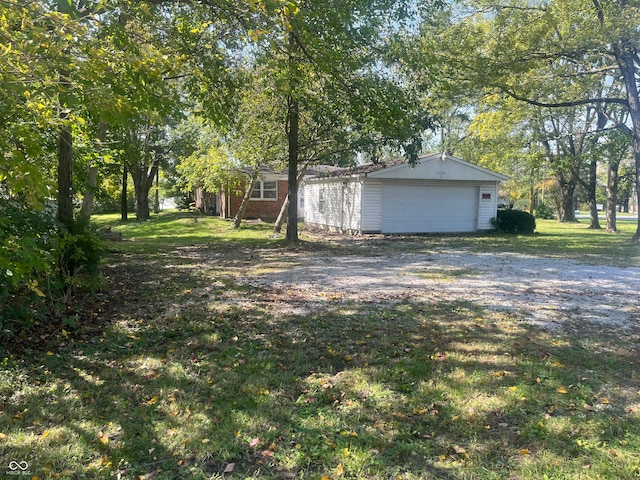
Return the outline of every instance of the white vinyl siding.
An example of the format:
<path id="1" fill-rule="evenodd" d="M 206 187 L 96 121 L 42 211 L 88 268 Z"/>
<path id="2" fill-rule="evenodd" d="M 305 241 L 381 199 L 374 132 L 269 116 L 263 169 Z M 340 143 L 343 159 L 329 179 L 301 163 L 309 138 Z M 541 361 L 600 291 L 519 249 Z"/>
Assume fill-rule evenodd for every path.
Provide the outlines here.
<path id="1" fill-rule="evenodd" d="M 308 179 L 305 186 L 304 197 L 305 223 L 336 231 L 355 233 L 442 233 L 470 232 L 492 229 L 491 219 L 495 217 L 499 184 L 505 177 L 452 156 L 438 154 L 423 157 L 415 168 L 405 164 L 396 164 L 367 172 L 366 170 L 347 172 L 345 176 L 319 177 Z M 320 190 L 323 190 L 322 208 L 320 212 Z"/>
<path id="2" fill-rule="evenodd" d="M 382 183 L 377 181 L 367 181 L 362 184 L 362 197 L 361 216 L 362 222 L 361 229 L 362 233 L 377 233 L 381 232 L 382 226 L 381 222 L 382 216 Z"/>
<path id="3" fill-rule="evenodd" d="M 306 224 L 321 226 L 337 231 L 346 232 L 360 232 L 360 223 L 361 187 L 358 182 L 328 181 L 320 183 L 309 182 L 305 184 L 304 190 L 305 202 L 305 211 L 304 216 Z"/>
<path id="4" fill-rule="evenodd" d="M 482 185 L 480 188 L 480 196 L 478 212 L 478 224 L 477 226 L 478 230 L 491 230 L 494 228 L 491 221 L 496 215 L 498 191 L 497 184 L 491 185 Z"/>

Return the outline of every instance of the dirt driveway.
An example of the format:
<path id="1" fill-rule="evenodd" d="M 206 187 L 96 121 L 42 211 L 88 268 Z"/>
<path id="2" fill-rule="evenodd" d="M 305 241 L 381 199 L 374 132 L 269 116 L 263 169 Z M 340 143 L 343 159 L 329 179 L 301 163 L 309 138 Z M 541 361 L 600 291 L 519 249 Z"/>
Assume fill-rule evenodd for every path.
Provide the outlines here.
<path id="1" fill-rule="evenodd" d="M 510 253 L 483 253 L 445 248 L 426 253 L 410 253 L 399 251 L 359 254 L 295 253 L 288 253 L 284 259 L 279 255 L 281 265 L 244 275 L 237 279 L 240 284 L 288 293 L 287 297 L 299 299 L 288 303 L 291 313 L 304 314 L 316 308 L 329 298 L 337 301 L 380 302 L 416 300 L 423 301 L 469 301 L 492 310 L 508 311 L 512 315 L 549 329 L 559 328 L 570 323 L 575 327 L 581 324 L 627 330 L 640 327 L 640 268 L 589 265 L 567 260 Z M 264 264 L 268 264 L 270 259 L 264 257 Z"/>

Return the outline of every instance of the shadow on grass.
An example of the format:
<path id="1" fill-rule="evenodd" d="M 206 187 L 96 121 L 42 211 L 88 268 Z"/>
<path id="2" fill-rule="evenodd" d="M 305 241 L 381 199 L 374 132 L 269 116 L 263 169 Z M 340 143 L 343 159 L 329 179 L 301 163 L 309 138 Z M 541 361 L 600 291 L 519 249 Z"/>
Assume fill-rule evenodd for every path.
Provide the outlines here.
<path id="1" fill-rule="evenodd" d="M 132 254 L 107 269 L 113 287 L 110 295 L 72 338 L 61 337 L 49 352 L 29 352 L 4 362 L 1 382 L 0 458 L 28 462 L 31 472 L 44 478 L 343 478 L 576 478 L 631 478 L 639 474 L 640 420 L 632 400 L 637 391 L 638 337 L 583 336 L 538 330 L 507 315 L 469 303 L 389 298 L 361 302 L 330 299 L 314 302 L 312 311 L 293 315 L 302 300 L 286 293 L 235 286 L 233 269 L 250 267 L 254 261 L 238 242 L 233 249 L 223 249 L 207 264 L 198 249 L 185 246 L 142 263 Z"/>

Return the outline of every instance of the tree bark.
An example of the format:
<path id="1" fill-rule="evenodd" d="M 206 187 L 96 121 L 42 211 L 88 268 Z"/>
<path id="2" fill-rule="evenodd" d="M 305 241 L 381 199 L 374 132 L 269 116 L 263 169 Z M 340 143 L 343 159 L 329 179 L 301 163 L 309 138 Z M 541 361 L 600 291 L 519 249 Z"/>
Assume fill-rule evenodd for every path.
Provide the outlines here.
<path id="1" fill-rule="evenodd" d="M 128 171 L 127 166 L 125 163 L 123 166 L 122 184 L 121 195 L 121 221 L 127 221 L 128 219 Z"/>
<path id="2" fill-rule="evenodd" d="M 84 221 L 88 221 L 92 215 L 92 211 L 95 199 L 95 195 L 97 188 L 98 167 L 90 164 L 88 167 L 87 173 L 88 177 L 81 208 L 78 216 Z"/>
<path id="3" fill-rule="evenodd" d="M 250 176 L 249 183 L 247 187 L 242 201 L 238 211 L 233 221 L 232 228 L 239 228 L 241 224 L 245 212 L 249 202 L 257 180 L 259 175 L 260 170 L 259 167 L 256 167 Z"/>
<path id="4" fill-rule="evenodd" d="M 57 188 L 58 186 L 57 199 L 58 208 L 57 215 L 57 220 L 69 230 L 73 227 L 74 220 L 73 203 L 73 137 L 70 126 L 66 124 L 69 117 L 66 106 L 66 97 L 71 87 L 71 83 L 67 72 L 59 72 L 59 82 L 61 90 L 59 94 L 59 118 L 61 122 L 58 133 L 57 142 Z"/>
<path id="5" fill-rule="evenodd" d="M 289 96 L 288 121 L 288 128 L 287 132 L 288 142 L 288 198 L 289 198 L 287 227 L 285 239 L 289 242 L 296 242 L 299 240 L 298 233 L 297 199 L 298 189 L 297 182 L 299 146 L 299 101 Z"/>
<path id="6" fill-rule="evenodd" d="M 288 195 L 289 199 L 287 227 L 285 238 L 287 242 L 295 242 L 299 241 L 298 234 L 297 195 L 298 186 L 297 184 L 299 149 L 299 113 L 300 105 L 297 96 L 297 85 L 298 81 L 297 77 L 298 63 L 296 56 L 298 49 L 297 41 L 292 26 L 289 25 L 290 29 L 289 34 L 288 54 L 289 70 L 289 86 L 290 92 L 287 101 L 287 113 L 286 130 L 288 146 Z"/>
<path id="7" fill-rule="evenodd" d="M 85 192 L 83 198 L 82 205 L 79 214 L 81 221 L 89 221 L 92 214 L 92 210 L 94 205 L 97 188 L 98 167 L 90 162 L 87 168 L 87 182 L 85 186 Z M 107 130 L 107 124 L 104 122 L 100 122 L 96 134 L 95 147 L 98 151 L 104 142 Z"/>
<path id="8" fill-rule="evenodd" d="M 577 182 L 573 175 L 568 180 L 562 176 L 558 176 L 558 181 L 561 196 L 559 204 L 559 221 L 565 223 L 578 222 L 575 214 L 574 195 Z"/>
<path id="9" fill-rule="evenodd" d="M 640 95 L 638 91 L 638 84 L 636 80 L 636 67 L 635 63 L 636 55 L 635 51 L 626 49 L 623 47 L 616 48 L 616 59 L 624 80 L 626 91 L 628 108 L 632 124 L 634 157 L 635 169 L 635 176 L 636 194 L 640 205 Z M 632 242 L 640 242 L 640 213 L 638 217 L 636 231 L 632 238 Z"/>
<path id="10" fill-rule="evenodd" d="M 153 181 L 155 177 L 158 166 L 157 162 L 155 160 L 149 170 L 146 165 L 137 165 L 131 169 L 131 174 L 134 182 L 135 196 L 135 210 L 137 221 L 143 221 L 149 219 L 150 215 L 149 193 L 153 185 Z"/>
<path id="11" fill-rule="evenodd" d="M 617 232 L 617 220 L 616 216 L 618 189 L 618 173 L 620 162 L 617 158 L 616 160 L 611 160 L 608 165 L 607 180 L 607 191 L 606 214 L 606 232 L 613 233 Z"/>
<path id="12" fill-rule="evenodd" d="M 71 229 L 74 223 L 73 202 L 73 139 L 71 131 L 67 126 L 63 125 L 59 129 L 57 144 L 57 156 L 58 160 L 57 175 L 58 194 L 57 197 L 58 207 L 57 218 L 67 229 Z"/>
<path id="13" fill-rule="evenodd" d="M 156 214 L 160 213 L 160 209 L 159 188 L 159 169 L 156 170 L 155 181 L 154 203 L 154 213 Z"/>
<path id="14" fill-rule="evenodd" d="M 590 212 L 590 229 L 600 229 L 602 228 L 599 222 L 599 215 L 597 207 L 596 188 L 597 190 L 597 160 L 593 159 L 589 165 L 589 176 L 587 181 L 584 186 L 586 187 L 588 203 Z"/>
<path id="15" fill-rule="evenodd" d="M 280 234 L 281 230 L 284 220 L 288 213 L 290 201 L 289 198 L 289 194 L 288 192 L 284 201 L 274 225 L 273 232 L 275 234 Z M 308 160 L 300 170 L 300 171 L 297 175 L 297 186 L 299 185 L 306 172 L 309 162 Z"/>

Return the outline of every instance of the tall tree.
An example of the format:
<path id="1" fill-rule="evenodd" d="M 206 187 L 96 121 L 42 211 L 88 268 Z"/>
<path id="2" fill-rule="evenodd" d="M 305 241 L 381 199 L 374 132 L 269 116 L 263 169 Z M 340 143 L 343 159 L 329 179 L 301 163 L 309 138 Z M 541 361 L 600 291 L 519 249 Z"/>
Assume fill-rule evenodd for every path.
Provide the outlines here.
<path id="1" fill-rule="evenodd" d="M 629 111 L 630 126 L 614 125 L 629 130 L 633 139 L 636 170 L 636 184 L 640 186 L 640 100 L 637 81 L 640 61 L 637 31 L 640 15 L 635 3 L 622 0 L 602 2 L 595 0 L 557 0 L 523 3 L 510 0 L 498 2 L 479 0 L 463 4 L 464 12 L 448 32 L 448 39 L 457 38 L 458 48 L 453 41 L 445 45 L 453 49 L 440 48 L 430 56 L 443 66 L 448 58 L 452 63 L 446 73 L 463 84 L 471 84 L 508 95 L 536 106 L 551 108 L 564 108 L 587 104 L 597 108 L 602 105 L 622 105 Z M 601 85 L 620 85 L 623 95 L 594 96 L 593 83 Z M 640 241 L 640 219 L 633 240 Z"/>
<path id="2" fill-rule="evenodd" d="M 285 2 L 273 11 L 277 16 L 268 21 L 267 26 L 256 38 L 258 49 L 257 61 L 265 63 L 273 73 L 277 90 L 286 100 L 281 122 L 287 137 L 287 157 L 289 192 L 289 206 L 286 239 L 292 242 L 298 240 L 297 219 L 297 199 L 299 167 L 304 161 L 303 123 L 308 122 L 320 129 L 334 132 L 337 138 L 345 138 L 356 131 L 361 137 L 360 145 L 352 144 L 353 152 L 369 150 L 381 144 L 403 145 L 406 156 L 415 158 L 419 152 L 420 135 L 427 125 L 426 116 L 414 107 L 418 104 L 406 89 L 389 54 L 392 46 L 400 37 L 399 32 L 411 19 L 408 13 L 414 4 L 410 2 L 385 0 L 356 0 L 337 4 L 326 0 L 314 0 L 306 2 Z M 338 117 L 346 121 L 341 132 L 335 127 Z"/>

